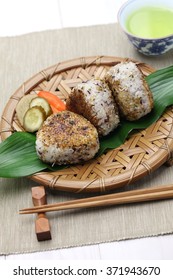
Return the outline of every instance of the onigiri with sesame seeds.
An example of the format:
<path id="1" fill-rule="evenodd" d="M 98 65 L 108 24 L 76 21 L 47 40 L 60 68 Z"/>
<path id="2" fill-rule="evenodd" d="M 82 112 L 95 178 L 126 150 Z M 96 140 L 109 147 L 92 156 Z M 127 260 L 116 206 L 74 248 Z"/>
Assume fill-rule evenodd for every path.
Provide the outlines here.
<path id="1" fill-rule="evenodd" d="M 81 116 L 75 113 L 67 111 L 62 111 L 48 117 L 36 134 L 36 151 L 39 157 L 42 161 L 47 163 L 60 165 L 81 163 L 87 161 L 91 159 L 95 156 L 99 149 L 99 141 L 98 134 L 96 129 L 88 120 Z"/>
<path id="2" fill-rule="evenodd" d="M 72 91 L 69 95 L 69 97 L 66 103 L 67 109 L 82 115 L 90 121 L 96 128 L 98 132 L 99 137 L 107 135 L 117 127 L 119 123 L 119 115 L 116 103 L 110 90 L 107 84 L 103 81 L 99 79 L 92 79 L 85 82 L 78 84 Z"/>
<path id="3" fill-rule="evenodd" d="M 122 62 L 110 68 L 105 77 L 105 79 L 114 95 L 117 104 L 122 117 L 123 115 L 127 120 L 132 121 L 137 120 L 149 113 L 152 109 L 154 105 L 153 102 L 153 97 L 142 72 L 135 63 L 130 61 L 131 62 Z"/>

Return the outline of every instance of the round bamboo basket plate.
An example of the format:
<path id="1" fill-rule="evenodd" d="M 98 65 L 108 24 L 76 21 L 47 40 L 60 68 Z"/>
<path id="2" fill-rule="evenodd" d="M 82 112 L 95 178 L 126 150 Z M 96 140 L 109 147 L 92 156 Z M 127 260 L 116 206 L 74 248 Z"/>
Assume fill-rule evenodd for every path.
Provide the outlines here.
<path id="1" fill-rule="evenodd" d="M 37 173 L 30 177 L 33 180 L 48 187 L 60 190 L 79 193 L 82 192 L 103 192 L 127 185 L 149 174 L 171 159 L 171 155 L 173 148 L 173 113 L 170 107 L 158 121 L 146 129 L 138 132 L 128 138 L 124 144 L 117 148 L 109 151 L 97 158 L 89 161 L 81 165 L 76 165 L 54 172 L 43 172 Z M 23 131 L 16 117 L 15 109 L 17 104 L 22 96 L 27 94 L 31 94 L 41 90 L 51 91 L 65 101 L 74 86 L 83 81 L 96 77 L 103 78 L 108 69 L 112 66 L 120 62 L 130 60 L 126 58 L 102 56 L 95 57 L 83 57 L 59 63 L 55 65 L 43 70 L 21 85 L 11 97 L 5 108 L 2 116 L 0 130 L 2 140 L 6 139 L 15 131 Z M 140 68 L 145 76 L 151 73 L 155 70 L 148 65 L 133 60 Z"/>

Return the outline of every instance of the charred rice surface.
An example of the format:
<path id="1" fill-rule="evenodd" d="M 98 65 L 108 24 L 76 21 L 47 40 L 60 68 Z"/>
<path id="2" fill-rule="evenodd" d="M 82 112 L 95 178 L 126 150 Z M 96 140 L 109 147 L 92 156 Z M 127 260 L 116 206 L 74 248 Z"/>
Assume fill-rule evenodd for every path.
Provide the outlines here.
<path id="1" fill-rule="evenodd" d="M 95 128 L 90 122 L 83 117 L 79 115 L 72 112 L 67 111 L 63 111 L 47 118 L 42 127 L 37 133 L 36 146 L 36 150 L 39 157 L 42 161 L 47 162 L 54 164 L 67 164 L 80 163 L 89 160 L 95 156 L 99 149 L 99 142 L 97 130 Z"/>
<path id="2" fill-rule="evenodd" d="M 98 79 L 94 79 L 78 84 L 72 91 L 66 103 L 67 109 L 82 115 L 90 121 L 96 128 L 98 130 L 99 136 L 105 136 L 118 126 L 119 122 L 119 115 L 118 110 L 111 92 L 108 86 L 105 82 Z"/>
<path id="3" fill-rule="evenodd" d="M 126 62 L 124 63 L 119 63 L 113 67 L 109 69 L 108 73 L 106 74 L 105 79 L 113 93 L 120 112 L 122 116 L 123 116 L 128 120 L 133 121 L 138 119 L 146 115 L 152 110 L 153 106 L 153 97 L 151 92 L 144 78 L 143 74 L 134 62 Z"/>

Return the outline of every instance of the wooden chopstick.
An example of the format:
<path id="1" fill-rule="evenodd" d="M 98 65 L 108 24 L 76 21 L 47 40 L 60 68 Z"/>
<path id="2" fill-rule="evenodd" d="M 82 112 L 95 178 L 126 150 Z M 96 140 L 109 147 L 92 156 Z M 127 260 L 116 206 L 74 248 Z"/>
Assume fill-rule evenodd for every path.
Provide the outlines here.
<path id="1" fill-rule="evenodd" d="M 173 198 L 173 185 L 171 184 L 169 185 L 168 185 L 157 187 L 148 188 L 123 192 L 112 194 L 96 196 L 95 197 L 73 200 L 59 203 L 43 205 L 30 208 L 26 208 L 19 211 L 19 214 L 31 214 L 43 212 L 48 212 L 64 210 L 82 208 L 86 208 L 106 206 L 124 204 L 143 202 L 150 201 L 160 200 Z"/>

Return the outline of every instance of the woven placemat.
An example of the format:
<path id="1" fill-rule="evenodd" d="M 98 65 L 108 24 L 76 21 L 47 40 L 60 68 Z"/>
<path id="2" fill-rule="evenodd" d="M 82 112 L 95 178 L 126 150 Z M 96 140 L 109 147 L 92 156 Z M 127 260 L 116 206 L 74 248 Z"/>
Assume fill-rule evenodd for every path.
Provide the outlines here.
<path id="1" fill-rule="evenodd" d="M 162 202 L 138 204 L 126 206 L 113 207 L 91 210 L 61 212 L 59 213 L 49 213 L 48 217 L 50 221 L 52 233 L 52 240 L 38 243 L 34 231 L 34 226 L 35 216 L 18 216 L 19 209 L 32 206 L 31 193 L 31 187 L 38 184 L 28 178 L 14 179 L 6 179 L 0 178 L 0 221 L 1 225 L 0 238 L 0 254 L 22 253 L 40 251 L 77 246 L 135 238 L 171 233 L 173 232 L 173 221 L 172 217 L 173 209 L 172 199 Z M 173 63 L 173 59 L 172 52 L 158 58 L 153 58 L 145 57 L 139 54 L 133 49 L 116 24 L 97 26 L 40 32 L 16 37 L 0 38 L 0 58 L 1 62 L 0 75 L 0 90 L 1 94 L 0 111 L 2 116 L 3 110 L 9 99 L 19 86 L 39 72 L 60 62 L 75 58 L 102 55 L 129 58 L 146 63 L 156 69 L 168 66 Z M 147 176 L 128 186 L 120 189 L 123 190 L 161 185 L 171 183 L 173 179 L 172 169 L 163 165 Z M 49 203 L 68 200 L 92 195 L 93 194 L 68 193 L 47 188 L 47 199 Z"/>

